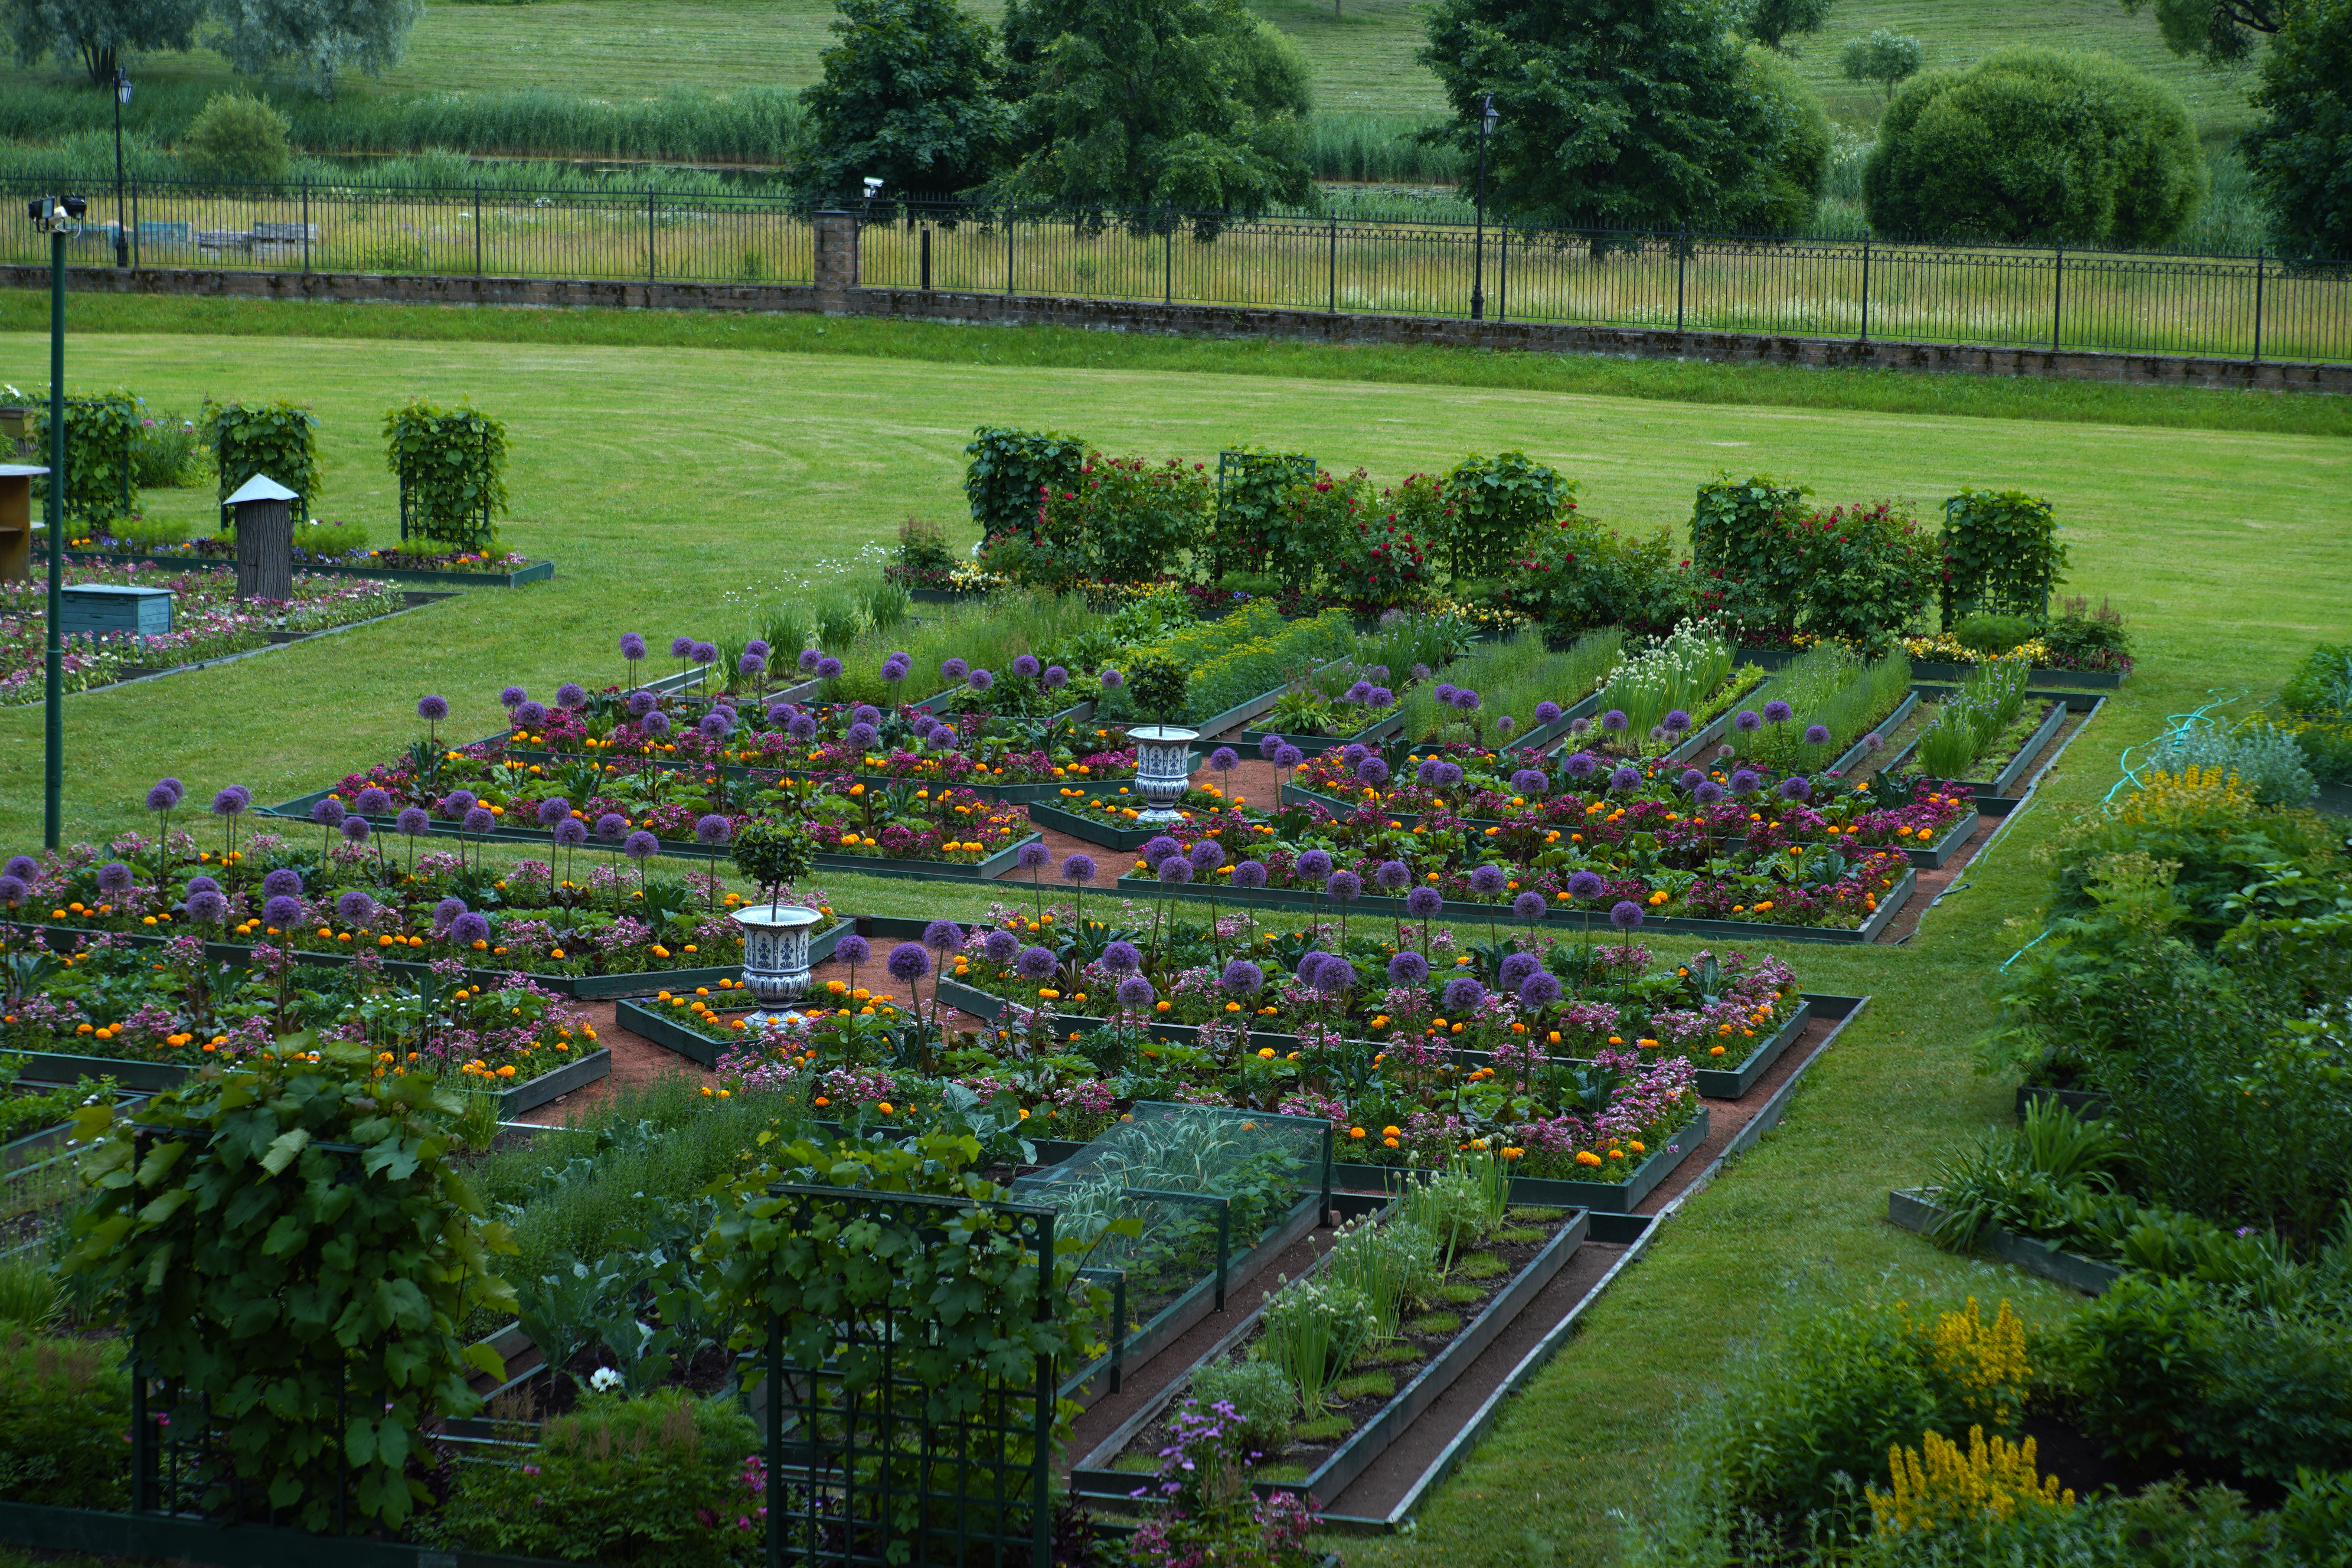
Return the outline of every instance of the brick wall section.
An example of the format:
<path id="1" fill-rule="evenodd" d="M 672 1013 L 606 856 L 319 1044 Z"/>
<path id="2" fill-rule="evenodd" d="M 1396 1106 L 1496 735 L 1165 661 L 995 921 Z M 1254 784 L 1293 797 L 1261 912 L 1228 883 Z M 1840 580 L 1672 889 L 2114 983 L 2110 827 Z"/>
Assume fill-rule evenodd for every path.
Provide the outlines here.
<path id="1" fill-rule="evenodd" d="M 2264 363 L 2174 355 L 1975 347 L 1750 334 L 1118 301 L 857 288 L 855 222 L 839 226 L 848 241 L 817 248 L 823 286 L 267 272 L 240 270 L 76 268 L 68 281 L 73 291 L 341 301 L 550 308 L 586 307 L 829 313 L 1003 326 L 1037 325 L 1208 337 L 1282 337 L 1344 344 L 1467 346 L 1499 351 L 2053 378 L 2244 390 L 2352 393 L 2352 365 Z M 47 289 L 46 267 L 0 267 L 0 288 Z"/>
<path id="2" fill-rule="evenodd" d="M 830 316 L 854 313 L 850 297 L 860 283 L 860 224 L 853 214 L 827 210 L 814 216 L 814 279 L 818 309 Z"/>

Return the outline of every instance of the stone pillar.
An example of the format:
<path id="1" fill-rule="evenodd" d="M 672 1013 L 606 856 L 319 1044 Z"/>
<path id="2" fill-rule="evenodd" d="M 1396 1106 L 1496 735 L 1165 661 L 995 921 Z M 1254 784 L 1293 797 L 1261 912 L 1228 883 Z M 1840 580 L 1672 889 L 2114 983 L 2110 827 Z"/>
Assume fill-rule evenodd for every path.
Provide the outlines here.
<path id="1" fill-rule="evenodd" d="M 860 286 L 860 220 L 856 215 L 839 211 L 822 211 L 814 216 L 814 278 L 821 311 L 832 316 L 849 313 L 849 291 Z"/>

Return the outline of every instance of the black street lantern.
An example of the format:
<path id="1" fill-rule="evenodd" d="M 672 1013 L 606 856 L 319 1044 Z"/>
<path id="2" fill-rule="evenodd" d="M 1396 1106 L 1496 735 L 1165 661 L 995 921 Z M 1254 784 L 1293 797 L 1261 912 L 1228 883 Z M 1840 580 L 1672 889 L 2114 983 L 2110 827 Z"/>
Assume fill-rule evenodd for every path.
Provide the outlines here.
<path id="1" fill-rule="evenodd" d="M 125 218 L 125 169 L 122 144 L 121 110 L 131 100 L 133 86 L 125 69 L 118 65 L 113 84 L 115 100 L 114 130 L 116 165 L 117 220 L 115 233 L 116 263 L 119 268 L 129 267 L 129 245 Z"/>
<path id="2" fill-rule="evenodd" d="M 1476 183 L 1476 223 L 1474 245 L 1474 284 L 1471 298 L 1470 316 L 1474 321 L 1484 319 L 1483 270 L 1484 191 L 1486 175 L 1487 138 L 1499 119 L 1490 93 L 1483 97 L 1479 122 L 1479 139 Z"/>
<path id="3" fill-rule="evenodd" d="M 48 574 L 47 593 L 44 813 L 46 847 L 53 850 L 60 847 L 63 767 L 62 642 L 62 579 L 65 524 L 63 497 L 68 480 L 64 385 L 66 251 L 68 238 L 80 231 L 87 208 L 86 199 L 78 195 L 45 195 L 27 202 L 28 216 L 37 231 L 50 237 L 51 245 L 50 440 L 46 516 Z"/>

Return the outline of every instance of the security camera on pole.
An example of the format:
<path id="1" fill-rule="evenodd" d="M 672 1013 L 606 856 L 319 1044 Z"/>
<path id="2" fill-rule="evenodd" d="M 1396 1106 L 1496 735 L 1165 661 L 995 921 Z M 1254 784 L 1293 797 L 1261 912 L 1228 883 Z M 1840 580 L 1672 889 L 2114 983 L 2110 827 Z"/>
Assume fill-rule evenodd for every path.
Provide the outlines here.
<path id="1" fill-rule="evenodd" d="M 67 475 L 64 363 L 67 239 L 80 231 L 88 203 L 80 195 L 42 196 L 28 203 L 28 215 L 37 230 L 51 237 L 50 458 L 45 517 L 48 549 L 46 650 L 45 795 L 45 845 L 53 850 L 60 847 L 63 767 L 62 642 L 62 575 L 65 526 L 63 495 Z"/>

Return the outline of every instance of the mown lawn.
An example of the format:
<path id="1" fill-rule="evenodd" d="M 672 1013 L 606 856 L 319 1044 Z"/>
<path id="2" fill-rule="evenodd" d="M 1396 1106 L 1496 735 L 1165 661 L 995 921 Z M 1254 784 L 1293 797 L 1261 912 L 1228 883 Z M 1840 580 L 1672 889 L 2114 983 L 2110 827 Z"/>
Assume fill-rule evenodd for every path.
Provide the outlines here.
<path id="1" fill-rule="evenodd" d="M 961 446 L 982 422 L 1066 427 L 1117 451 L 1206 459 L 1234 440 L 1297 447 L 1387 482 L 1477 449 L 1519 447 L 1577 475 L 1588 510 L 1622 527 L 1679 526 L 1696 483 L 1719 466 L 1799 478 L 1827 501 L 1903 498 L 1928 516 L 1958 484 L 2027 488 L 2056 501 L 2083 590 L 2112 596 L 2138 635 L 2142 669 L 2074 747 L 2042 797 L 1904 948 L 1794 953 L 1806 986 L 1875 998 L 1802 1090 L 1787 1124 L 1687 1209 L 1402 1539 L 1345 1544 L 1356 1562 L 1504 1564 L 1607 1561 L 1612 1508 L 1638 1509 L 1675 1450 L 1674 1415 L 1701 1398 L 1727 1343 L 1758 1330 L 1795 1281 L 1874 1279 L 1889 1268 L 2051 1315 L 2065 1304 L 2017 1275 L 1954 1263 L 1883 1224 L 1884 1195 L 2006 1108 L 2007 1087 L 1972 1075 L 1967 1047 L 1988 1021 L 1985 976 L 2034 931 L 2035 844 L 2107 790 L 2119 750 L 2216 695 L 2263 700 L 2309 643 L 2352 630 L 2352 515 L 2344 500 L 2352 449 L 2337 436 L 1645 399 L 1502 385 L 1443 385 L 1271 374 L 1248 345 L 1183 345 L 1186 364 L 1032 365 L 625 343 L 262 336 L 250 335 L 86 331 L 72 342 L 71 385 L 129 384 L 159 410 L 194 410 L 203 395 L 299 398 L 317 410 L 330 468 L 320 514 L 395 534 L 396 500 L 376 433 L 384 408 L 411 395 L 470 396 L 508 421 L 515 442 L 513 544 L 559 562 L 555 582 L 519 592 L 476 591 L 393 622 L 189 677 L 68 700 L 69 832 L 92 838 L 135 823 L 146 784 L 173 773 L 201 799 L 233 780 L 268 801 L 292 795 L 406 744 L 419 693 L 447 695 L 458 735 L 489 731 L 499 687 L 618 674 L 615 637 L 727 631 L 760 604 L 856 570 L 910 513 L 962 522 Z M 0 711 L 0 852 L 32 847 L 39 830 L 40 712 Z M 986 894 L 842 878 L 830 883 L 837 906 L 873 912 L 980 911 Z M 23 329 L 0 333 L 0 381 L 41 382 L 47 342 Z M 209 491 L 151 495 L 154 513 L 203 517 Z M 507 318 L 481 314 L 482 331 L 508 339 Z M 1 321 L 27 327 L 21 299 Z"/>

